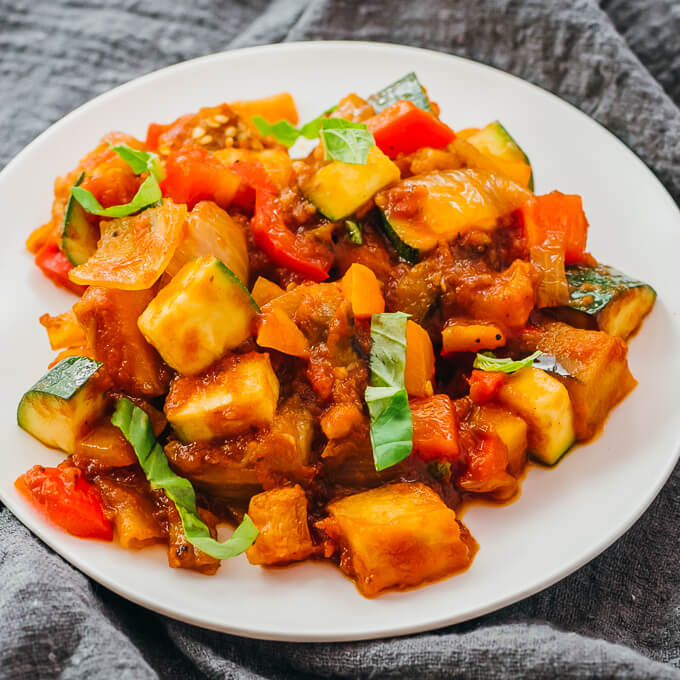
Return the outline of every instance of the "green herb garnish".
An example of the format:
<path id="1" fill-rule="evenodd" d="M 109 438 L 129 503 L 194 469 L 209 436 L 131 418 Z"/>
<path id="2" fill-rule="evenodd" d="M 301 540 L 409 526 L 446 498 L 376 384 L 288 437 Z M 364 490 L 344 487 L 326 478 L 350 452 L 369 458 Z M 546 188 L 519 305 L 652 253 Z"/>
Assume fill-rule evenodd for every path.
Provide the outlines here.
<path id="1" fill-rule="evenodd" d="M 153 489 L 163 489 L 166 494 L 174 503 L 178 511 L 187 540 L 197 548 L 217 559 L 228 559 L 243 552 L 252 545 L 259 531 L 246 513 L 241 523 L 228 540 L 221 542 L 212 538 L 208 527 L 200 518 L 197 513 L 195 492 L 189 480 L 179 476 L 170 468 L 167 458 L 153 431 L 148 415 L 126 398 L 119 398 L 111 422 L 120 429 L 126 439 L 132 446 L 149 483 Z"/>
<path id="2" fill-rule="evenodd" d="M 373 314 L 371 321 L 371 333 L 372 345 L 370 355 L 371 381 L 365 392 L 365 398 L 370 414 L 370 436 L 376 470 L 383 470 L 396 464 L 410 455 L 413 444 L 413 433 L 412 418 L 404 382 L 404 377 L 406 354 L 406 322 L 409 315 L 399 312 L 391 313 Z"/>
<path id="3" fill-rule="evenodd" d="M 322 120 L 320 132 L 321 142 L 323 146 L 326 160 L 330 159 L 353 164 L 365 164 L 370 148 L 375 145 L 373 136 L 364 123 L 355 123 L 342 119 L 334 118 Z"/>
<path id="4" fill-rule="evenodd" d="M 535 359 L 537 359 L 543 352 L 537 351 L 521 360 L 514 360 L 510 358 L 498 358 L 491 352 L 482 352 L 477 354 L 473 363 L 473 368 L 479 369 L 485 371 L 509 373 L 514 373 L 526 367 L 533 365 Z"/>
<path id="5" fill-rule="evenodd" d="M 109 147 L 122 158 L 132 169 L 135 174 L 149 172 L 148 176 L 140 186 L 137 192 L 130 202 L 123 204 L 103 208 L 93 194 L 79 186 L 72 186 L 70 190 L 72 195 L 86 212 L 103 217 L 110 217 L 115 218 L 128 216 L 160 201 L 163 195 L 158 182 L 163 179 L 163 170 L 155 154 L 134 149 L 124 144 Z"/>
<path id="6" fill-rule="evenodd" d="M 328 114 L 333 111 L 333 107 L 298 129 L 289 122 L 282 119 L 271 124 L 260 116 L 255 116 L 251 119 L 262 136 L 272 136 L 280 143 L 290 148 L 301 136 L 311 140 L 320 136 L 324 151 L 326 160 L 338 160 L 344 162 L 358 164 L 365 164 L 369 149 L 375 144 L 372 134 L 363 123 L 356 123 L 338 118 L 327 118 Z"/>
<path id="7" fill-rule="evenodd" d="M 357 245 L 363 245 L 363 239 L 362 230 L 360 224 L 355 221 L 351 220 L 345 220 L 345 224 L 347 231 L 348 236 L 351 242 Z"/>

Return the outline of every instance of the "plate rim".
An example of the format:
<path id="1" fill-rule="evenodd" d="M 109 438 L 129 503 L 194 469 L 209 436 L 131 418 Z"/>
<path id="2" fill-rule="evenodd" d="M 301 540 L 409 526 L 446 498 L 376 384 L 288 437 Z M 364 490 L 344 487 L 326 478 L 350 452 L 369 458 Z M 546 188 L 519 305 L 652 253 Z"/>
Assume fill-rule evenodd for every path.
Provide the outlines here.
<path id="1" fill-rule="evenodd" d="M 318 633 L 309 628 L 309 633 L 290 635 L 276 631 L 268 631 L 264 625 L 255 629 L 244 626 L 231 626 L 206 618 L 180 612 L 122 587 L 95 567 L 81 567 L 79 557 L 65 557 L 57 546 L 59 541 L 53 537 L 49 526 L 41 519 L 41 515 L 21 508 L 17 498 L 6 494 L 0 486 L 0 500 L 20 522 L 71 566 L 116 594 L 134 603 L 173 619 L 205 629 L 251 639 L 293 642 L 344 642 L 400 636 L 429 631 L 470 620 L 501 609 L 542 591 L 560 581 L 600 555 L 624 535 L 643 515 L 668 481 L 680 458 L 680 429 L 676 435 L 675 450 L 657 476 L 656 482 L 612 535 L 583 551 L 579 557 L 547 578 L 518 590 L 509 595 L 477 608 L 465 615 L 451 616 L 442 615 L 426 624 L 397 624 L 379 631 L 353 634 Z M 680 219 L 680 209 L 669 191 L 654 172 L 635 151 L 604 125 L 551 91 L 511 73 L 476 60 L 442 51 L 389 42 L 342 40 L 313 40 L 309 41 L 295 41 L 224 50 L 183 61 L 154 70 L 127 81 L 90 99 L 69 112 L 50 125 L 14 155 L 0 172 L 0 184 L 33 148 L 39 145 L 44 137 L 56 133 L 75 116 L 86 114 L 90 108 L 116 97 L 128 88 L 142 84 L 170 71 L 177 72 L 236 53 L 246 56 L 251 53 L 276 52 L 297 49 L 342 48 L 408 51 L 469 64 L 500 74 L 539 91 L 603 131 L 627 152 L 630 158 L 653 178 Z"/>

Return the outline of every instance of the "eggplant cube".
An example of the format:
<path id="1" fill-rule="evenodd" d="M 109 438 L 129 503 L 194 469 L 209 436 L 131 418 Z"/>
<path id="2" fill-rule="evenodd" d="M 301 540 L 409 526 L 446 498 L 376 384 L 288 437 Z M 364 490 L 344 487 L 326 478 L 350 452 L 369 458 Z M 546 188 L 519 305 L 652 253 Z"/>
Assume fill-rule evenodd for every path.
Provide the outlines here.
<path id="1" fill-rule="evenodd" d="M 204 441 L 236 435 L 257 428 L 270 426 L 273 420 L 279 395 L 279 383 L 270 363 L 269 354 L 253 353 L 229 356 L 215 365 L 207 372 L 198 376 L 179 376 L 172 384 L 165 405 L 166 417 L 183 442 Z"/>
<path id="2" fill-rule="evenodd" d="M 471 560 L 472 553 L 463 536 L 455 514 L 432 489 L 420 483 L 406 482 L 384 486 L 340 499 L 327 506 L 330 516 L 317 524 L 340 549 L 340 566 L 347 574 L 355 578 L 359 590 L 366 596 L 374 596 L 387 589 L 404 588 L 444 576 L 467 566 Z"/>
<path id="3" fill-rule="evenodd" d="M 248 514 L 259 530 L 259 534 L 255 542 L 246 552 L 247 558 L 251 564 L 267 565 L 284 564 L 305 559 L 314 551 L 307 521 L 307 501 L 304 490 L 298 485 L 265 491 L 253 497 L 250 502 Z"/>

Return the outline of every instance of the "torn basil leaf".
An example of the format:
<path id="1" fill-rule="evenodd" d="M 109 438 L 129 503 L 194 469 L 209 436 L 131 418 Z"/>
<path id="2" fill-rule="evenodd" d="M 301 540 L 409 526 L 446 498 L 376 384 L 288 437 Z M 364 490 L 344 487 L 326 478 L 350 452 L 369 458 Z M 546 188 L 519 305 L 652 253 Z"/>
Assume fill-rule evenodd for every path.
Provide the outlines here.
<path id="1" fill-rule="evenodd" d="M 406 348 L 406 322 L 409 315 L 399 312 L 391 313 L 373 314 L 371 321 L 371 333 L 372 345 L 370 355 L 371 381 L 365 392 L 365 399 L 370 413 L 370 436 L 376 470 L 383 470 L 398 463 L 410 455 L 413 445 L 413 433 L 412 418 L 407 394 L 404 383 Z"/>
<path id="2" fill-rule="evenodd" d="M 202 521 L 197 512 L 195 493 L 190 481 L 177 475 L 170 467 L 166 456 L 154 433 L 148 415 L 126 398 L 122 398 L 117 401 L 115 411 L 111 419 L 112 424 L 120 429 L 126 439 L 133 448 L 143 471 L 152 488 L 163 489 L 166 494 L 174 503 L 178 511 L 187 540 L 197 548 L 217 559 L 228 559 L 243 552 L 252 545 L 258 534 L 258 530 L 247 514 L 229 539 L 221 542 L 211 537 L 209 527 Z"/>
<path id="3" fill-rule="evenodd" d="M 322 120 L 320 134 L 321 142 L 323 146 L 326 160 L 334 160 L 354 164 L 365 164 L 370 148 L 375 145 L 373 136 L 364 123 L 355 123 L 337 118 L 331 118 Z"/>
<path id="4" fill-rule="evenodd" d="M 164 171 L 155 154 L 134 149 L 124 144 L 109 147 L 122 158 L 131 168 L 135 174 L 149 173 L 148 177 L 143 181 L 134 197 L 127 203 L 104 208 L 92 193 L 80 186 L 72 186 L 70 192 L 86 212 L 103 217 L 117 218 L 131 215 L 160 201 L 163 195 L 158 182 L 163 179 Z"/>
<path id="5" fill-rule="evenodd" d="M 510 358 L 498 358 L 491 352 L 482 352 L 477 354 L 473 363 L 473 368 L 493 372 L 514 373 L 526 367 L 533 365 L 535 360 L 543 353 L 539 351 L 537 351 L 520 360 L 514 360 Z"/>

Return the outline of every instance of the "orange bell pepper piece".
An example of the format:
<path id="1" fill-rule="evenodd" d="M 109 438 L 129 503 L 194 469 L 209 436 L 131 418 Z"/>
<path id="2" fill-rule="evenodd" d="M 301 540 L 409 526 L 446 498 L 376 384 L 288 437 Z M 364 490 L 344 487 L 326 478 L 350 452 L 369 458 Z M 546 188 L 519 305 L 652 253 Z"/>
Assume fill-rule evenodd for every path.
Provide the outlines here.
<path id="1" fill-rule="evenodd" d="M 284 294 L 285 292 L 282 288 L 275 283 L 259 275 L 255 283 L 250 294 L 260 308 L 272 300 Z"/>
<path id="2" fill-rule="evenodd" d="M 583 209 L 581 196 L 575 195 L 565 195 L 557 190 L 529 201 L 518 210 L 519 220 L 523 227 L 527 238 L 529 248 L 542 245 L 547 241 L 551 232 L 559 234 L 564 239 L 565 255 L 565 264 L 579 263 L 584 259 L 587 236 L 588 223 Z"/>
<path id="3" fill-rule="evenodd" d="M 344 295 L 350 303 L 355 318 L 361 319 L 370 318 L 372 314 L 384 312 L 385 303 L 380 283 L 372 270 L 366 266 L 358 263 L 353 263 L 346 272 L 341 281 L 341 287 Z"/>
<path id="4" fill-rule="evenodd" d="M 431 340 L 428 333 L 419 325 L 411 320 L 407 320 L 406 331 L 405 387 L 409 396 L 422 397 L 430 397 L 433 393 L 433 387 L 432 382 L 435 371 L 435 358 Z"/>
<path id="5" fill-rule="evenodd" d="M 442 356 L 456 352 L 475 352 L 504 346 L 506 342 L 505 335 L 500 327 L 494 324 L 485 322 L 474 322 L 450 320 L 442 331 Z"/>
<path id="6" fill-rule="evenodd" d="M 307 339 L 297 326 L 284 311 L 278 308 L 271 308 L 263 312 L 260 317 L 256 341 L 259 346 L 274 349 L 288 355 L 304 358 L 309 357 L 309 345 Z"/>
<path id="7" fill-rule="evenodd" d="M 286 120 L 296 126 L 299 120 L 297 109 L 293 98 L 289 93 L 285 92 L 268 97 L 259 99 L 238 101 L 230 103 L 229 106 L 239 114 L 249 118 L 257 115 L 272 123 L 282 119 Z"/>

